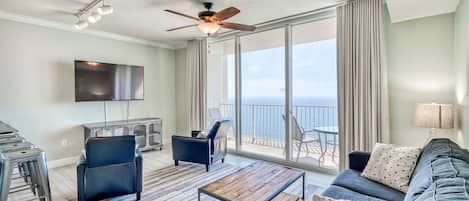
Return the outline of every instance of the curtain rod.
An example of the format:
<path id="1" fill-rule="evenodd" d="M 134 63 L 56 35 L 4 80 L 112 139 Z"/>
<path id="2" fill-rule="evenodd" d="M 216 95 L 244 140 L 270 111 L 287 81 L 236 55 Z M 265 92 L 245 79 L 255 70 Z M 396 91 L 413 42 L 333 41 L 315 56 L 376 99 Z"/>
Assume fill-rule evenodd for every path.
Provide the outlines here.
<path id="1" fill-rule="evenodd" d="M 293 20 L 301 18 L 307 16 L 316 14 L 325 11 L 339 7 L 344 5 L 348 3 L 350 0 L 345 0 L 345 1 L 324 7 L 301 13 L 288 16 L 271 20 L 255 24 L 252 26 L 260 27 L 264 27 L 275 24 Z M 243 32 L 241 31 L 233 30 L 235 31 L 229 31 L 221 33 L 216 37 L 222 37 L 230 35 L 234 35 L 238 33 L 239 33 Z"/>

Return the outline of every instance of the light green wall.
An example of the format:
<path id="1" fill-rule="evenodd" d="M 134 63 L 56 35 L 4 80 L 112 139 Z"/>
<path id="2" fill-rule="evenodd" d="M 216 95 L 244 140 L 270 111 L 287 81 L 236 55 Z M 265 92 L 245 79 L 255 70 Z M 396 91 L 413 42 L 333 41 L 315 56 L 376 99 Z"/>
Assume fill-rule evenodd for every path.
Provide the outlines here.
<path id="1" fill-rule="evenodd" d="M 463 0 L 460 4 L 455 14 L 454 25 L 454 59 L 456 86 L 456 98 L 455 102 L 458 107 L 457 108 L 458 119 L 457 124 L 457 136 L 461 142 L 462 140 L 466 146 L 469 146 L 469 96 L 468 98 L 469 89 L 468 91 L 469 55 L 469 1 Z"/>
<path id="2" fill-rule="evenodd" d="M 178 135 L 188 135 L 187 116 L 186 101 L 187 103 L 186 96 L 186 86 L 187 88 L 186 81 L 186 49 L 179 49 L 175 51 L 176 65 L 175 64 L 176 72 L 176 108 L 177 130 Z"/>
<path id="3" fill-rule="evenodd" d="M 145 101 L 131 101 L 130 118 L 155 117 L 163 118 L 164 139 L 167 143 L 176 128 L 175 81 L 175 50 L 147 46 L 76 33 L 47 28 L 4 20 L 0 20 L 0 119 L 9 123 L 20 130 L 22 136 L 45 150 L 49 160 L 71 157 L 76 157 L 83 148 L 83 129 L 80 124 L 100 121 L 104 121 L 103 102 L 74 102 L 74 60 L 77 59 L 140 65 L 145 67 Z M 126 102 L 109 102 L 109 120 L 123 120 L 126 113 Z"/>
<path id="4" fill-rule="evenodd" d="M 423 145 L 428 136 L 429 129 L 418 128 L 414 125 L 415 111 L 415 107 L 416 103 L 424 102 L 453 103 L 454 99 L 454 89 L 455 85 L 453 61 L 453 40 L 454 32 L 453 21 L 454 17 L 453 14 L 442 15 L 424 18 L 392 24 L 388 14 L 385 18 L 385 32 L 388 66 L 390 114 L 391 142 L 398 144 L 418 146 Z M 440 129 L 436 131 L 438 137 L 449 137 L 455 140 L 454 129 Z"/>

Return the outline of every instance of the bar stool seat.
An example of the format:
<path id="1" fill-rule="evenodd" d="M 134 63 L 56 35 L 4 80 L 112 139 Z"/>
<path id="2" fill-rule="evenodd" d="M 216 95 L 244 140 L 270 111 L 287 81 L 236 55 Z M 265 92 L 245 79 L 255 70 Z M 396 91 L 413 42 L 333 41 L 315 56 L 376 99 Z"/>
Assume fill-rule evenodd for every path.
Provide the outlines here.
<path id="1" fill-rule="evenodd" d="M 12 143 L 16 143 L 25 142 L 25 139 L 21 137 L 11 137 L 13 138 L 8 138 L 0 139 L 0 145 L 8 144 Z"/>
<path id="2" fill-rule="evenodd" d="M 15 151 L 26 150 L 35 148 L 34 147 L 34 145 L 32 143 L 28 142 L 16 142 L 14 143 L 4 144 L 0 146 L 0 153 L 10 152 Z"/>
<path id="3" fill-rule="evenodd" d="M 0 134 L 0 139 L 10 138 L 15 137 L 19 137 L 19 135 L 15 133 L 10 133 L 6 134 Z"/>

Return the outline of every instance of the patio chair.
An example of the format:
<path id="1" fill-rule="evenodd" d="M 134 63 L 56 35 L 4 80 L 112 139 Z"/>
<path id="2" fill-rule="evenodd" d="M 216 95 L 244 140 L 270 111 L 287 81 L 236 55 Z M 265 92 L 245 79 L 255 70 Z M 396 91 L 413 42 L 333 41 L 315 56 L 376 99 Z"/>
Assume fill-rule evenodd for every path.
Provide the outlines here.
<path id="1" fill-rule="evenodd" d="M 321 137 L 321 135 L 316 135 L 319 137 L 312 137 L 311 135 L 307 135 L 315 132 L 312 130 L 304 130 L 304 128 L 300 126 L 295 116 L 291 114 L 292 120 L 292 129 L 293 139 L 296 143 L 298 150 L 297 156 L 296 158 L 296 162 L 298 162 L 300 153 L 302 149 L 302 146 L 305 145 L 307 151 L 307 155 L 309 155 L 310 150 L 308 145 L 313 143 L 317 143 L 319 146 L 321 152 L 321 156 L 324 154 L 323 149 Z M 285 121 L 285 115 L 282 115 L 282 116 Z"/>

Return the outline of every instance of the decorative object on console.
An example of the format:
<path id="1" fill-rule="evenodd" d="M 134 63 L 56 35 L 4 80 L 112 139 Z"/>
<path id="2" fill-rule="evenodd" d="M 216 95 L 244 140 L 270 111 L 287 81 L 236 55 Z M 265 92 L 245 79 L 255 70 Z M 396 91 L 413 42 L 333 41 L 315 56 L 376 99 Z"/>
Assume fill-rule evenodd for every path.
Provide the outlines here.
<path id="1" fill-rule="evenodd" d="M 372 152 L 369 161 L 361 175 L 362 176 L 389 186 L 403 192 L 407 192 L 410 179 L 420 154 L 420 149 L 415 147 L 406 147 L 395 145 L 377 143 Z"/>
<path id="2" fill-rule="evenodd" d="M 81 155 L 80 160 L 77 166 L 77 173 L 78 201 L 95 200 L 99 200 L 124 195 L 136 193 L 137 200 L 140 200 L 140 195 L 142 191 L 142 158 L 140 154 L 135 148 L 136 143 L 134 136 L 120 136 L 116 137 L 107 137 L 89 138 L 86 143 L 85 148 L 85 152 Z"/>
<path id="3" fill-rule="evenodd" d="M 228 132 L 232 125 L 231 120 L 222 120 L 215 123 L 208 133 L 207 138 L 203 139 L 197 138 L 198 132 L 192 132 L 192 137 L 179 136 L 173 135 L 172 138 L 172 144 L 173 160 L 175 161 L 175 165 L 178 166 L 180 161 L 184 161 L 205 164 L 207 173 L 211 164 L 217 161 L 221 160 L 223 163 L 227 153 L 227 136 Z"/>
<path id="4" fill-rule="evenodd" d="M 417 127 L 430 128 L 429 134 L 428 138 L 425 143 L 427 143 L 434 133 L 435 129 L 450 129 L 454 127 L 453 112 L 453 104 L 423 103 L 419 103 L 416 107 L 415 123 Z"/>

